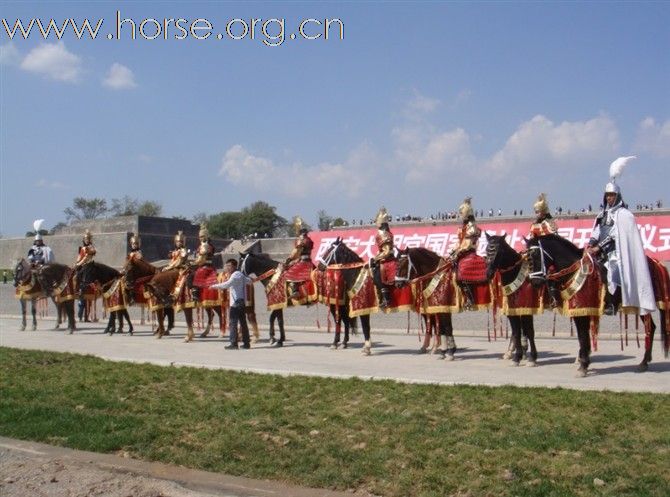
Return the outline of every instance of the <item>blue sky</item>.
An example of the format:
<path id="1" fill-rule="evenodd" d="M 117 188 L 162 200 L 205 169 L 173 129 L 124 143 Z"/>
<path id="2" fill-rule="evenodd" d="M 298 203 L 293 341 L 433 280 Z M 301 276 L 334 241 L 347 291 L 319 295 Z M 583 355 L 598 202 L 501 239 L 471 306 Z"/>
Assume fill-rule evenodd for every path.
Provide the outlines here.
<path id="1" fill-rule="evenodd" d="M 160 202 L 166 216 L 238 210 L 257 200 L 269 201 L 287 219 L 298 214 L 315 224 L 318 209 L 346 219 L 371 219 L 382 203 L 395 215 L 423 215 L 456 209 L 466 194 L 472 196 L 475 209 L 529 210 L 538 192 L 547 191 L 551 205 L 574 209 L 599 204 L 611 161 L 621 155 L 638 155 L 619 180 L 628 203 L 662 200 L 669 205 L 670 119 L 670 3 L 401 3 L 160 3 L 3 3 L 0 16 L 12 27 L 16 19 L 104 20 L 97 39 L 76 39 L 69 28 L 62 40 L 41 38 L 36 28 L 28 39 L 10 38 L 0 25 L 0 232 L 4 236 L 23 235 L 37 218 L 46 218 L 46 228 L 66 219 L 63 212 L 75 196 L 111 198 L 130 197 Z M 106 36 L 115 31 L 116 12 L 139 23 L 146 18 L 206 18 L 215 26 L 208 40 L 132 40 L 125 30 L 120 41 Z M 285 41 L 275 48 L 264 45 L 262 34 L 253 40 L 215 39 L 234 18 L 285 18 Z M 341 19 L 344 39 L 290 40 L 302 19 Z"/>

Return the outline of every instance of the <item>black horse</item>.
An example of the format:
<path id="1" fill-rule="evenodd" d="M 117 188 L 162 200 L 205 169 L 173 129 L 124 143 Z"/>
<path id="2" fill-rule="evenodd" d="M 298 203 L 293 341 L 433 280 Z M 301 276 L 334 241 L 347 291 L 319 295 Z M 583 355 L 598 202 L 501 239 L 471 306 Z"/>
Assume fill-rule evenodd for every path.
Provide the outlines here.
<path id="1" fill-rule="evenodd" d="M 319 260 L 316 268 L 320 273 L 319 284 L 325 288 L 319 288 L 320 298 L 323 304 L 327 305 L 335 323 L 335 332 L 331 349 L 338 349 L 341 341 L 342 325 L 344 325 L 344 338 L 342 342 L 342 348 L 348 348 L 350 333 L 356 333 L 356 319 L 349 316 L 349 299 L 346 283 L 346 273 L 340 273 L 343 269 L 333 269 L 333 267 L 342 264 L 363 264 L 362 260 L 353 262 L 338 259 L 343 256 L 347 259 L 356 259 L 347 252 L 337 249 L 342 242 L 341 237 L 337 237 Z M 337 282 L 340 275 L 342 276 L 342 288 L 337 288 Z M 329 265 L 332 271 L 337 271 L 337 273 L 328 274 Z M 335 285 L 334 289 L 326 288 Z M 332 303 L 333 298 L 336 302 Z"/>
<path id="2" fill-rule="evenodd" d="M 92 261 L 79 268 L 78 275 L 78 288 L 80 293 L 86 288 L 95 283 L 101 287 L 104 292 L 110 289 L 111 285 L 121 285 L 120 279 L 122 275 L 118 270 L 104 264 Z M 132 336 L 134 329 L 128 312 L 124 305 L 122 309 L 110 311 L 108 323 L 103 332 L 111 335 L 117 331 L 115 322 L 118 320 L 118 332 L 123 332 L 124 317 L 129 325 L 129 332 Z M 119 288 L 118 291 L 123 293 L 123 289 Z"/>
<path id="3" fill-rule="evenodd" d="M 504 235 L 497 236 L 486 233 L 487 243 L 486 257 L 487 269 L 487 278 L 492 281 L 497 271 L 500 275 L 502 285 L 511 289 L 515 288 L 515 292 L 520 290 L 520 286 L 527 280 L 527 267 L 522 256 L 507 243 Z M 537 359 L 537 351 L 535 343 L 535 332 L 532 311 L 525 310 L 522 315 L 510 315 L 513 311 L 506 315 L 512 329 L 511 348 L 511 357 L 515 365 L 519 365 L 529 345 L 530 349 L 527 359 L 527 366 L 535 366 Z M 526 337 L 526 344 L 523 344 L 523 337 Z"/>
<path id="4" fill-rule="evenodd" d="M 124 267 L 124 272 L 127 286 L 131 294 L 138 280 L 143 281 L 146 285 L 153 275 L 154 277 L 160 270 L 152 264 L 142 259 L 131 258 L 126 263 Z M 173 306 L 163 306 L 160 312 L 155 312 L 160 321 L 159 328 L 164 328 L 164 318 L 167 317 L 168 325 L 163 334 L 168 335 L 174 327 L 175 315 Z"/>
<path id="5" fill-rule="evenodd" d="M 68 284 L 71 274 L 70 267 L 56 263 L 43 265 L 33 270 L 30 264 L 24 259 L 20 259 L 14 269 L 14 287 L 32 285 L 31 293 L 33 304 L 33 329 L 36 329 L 36 320 L 34 304 L 34 299 L 41 297 L 50 297 L 54 303 L 57 313 L 57 322 L 55 329 L 59 329 L 63 316 L 67 317 L 69 334 L 76 330 L 74 306 L 74 297 Z M 25 329 L 25 300 L 21 299 L 23 318 L 21 329 Z"/>
<path id="6" fill-rule="evenodd" d="M 431 250 L 421 247 L 403 249 L 398 252 L 398 261 L 396 269 L 396 286 L 402 286 L 411 283 L 419 278 L 429 275 L 437 270 L 442 264 L 445 271 L 449 269 L 449 263 L 445 263 L 444 259 Z M 423 313 L 429 331 L 436 329 L 440 338 L 445 337 L 445 349 L 438 347 L 435 351 L 440 353 L 443 359 L 454 360 L 456 349 L 456 345 L 453 333 L 452 312 L 447 312 Z M 427 345 L 425 341 L 419 352 L 425 352 Z M 425 337 L 429 338 L 429 332 Z"/>
<path id="7" fill-rule="evenodd" d="M 349 312 L 350 305 L 349 298 L 349 293 L 362 271 L 367 271 L 364 260 L 352 250 L 338 237 L 331 245 L 319 262 L 318 269 L 323 270 L 329 266 L 348 265 L 350 266 L 340 268 L 344 285 L 344 296 L 345 300 L 338 309 L 333 305 L 330 306 L 330 312 L 340 317 L 345 326 L 345 342 L 348 342 L 347 330 L 353 328 L 354 319 L 350 317 Z M 363 314 L 359 316 L 365 342 L 362 351 L 363 355 L 371 355 L 371 337 L 370 314 Z M 332 346 L 336 347 L 339 343 L 340 338 L 336 328 L 336 335 Z"/>
<path id="8" fill-rule="evenodd" d="M 259 278 L 274 270 L 279 266 L 280 262 L 272 259 L 263 254 L 256 254 L 247 252 L 245 253 L 240 253 L 240 271 L 247 276 L 254 274 Z M 285 333 L 283 309 L 275 309 L 271 311 L 269 319 L 269 329 L 271 345 L 277 347 L 282 347 L 286 338 Z M 267 287 L 271 280 L 270 276 L 264 277 L 260 280 L 267 292 Z M 279 332 L 279 339 L 276 339 L 275 324 L 277 325 Z"/>
<path id="9" fill-rule="evenodd" d="M 584 252 L 566 239 L 560 236 L 552 234 L 537 238 L 533 238 L 526 241 L 532 267 L 530 281 L 536 287 L 545 286 L 548 279 L 555 282 L 559 288 L 564 288 L 580 269 L 579 262 L 584 257 Z M 590 363 L 591 346 L 590 335 L 591 322 L 598 319 L 597 315 L 583 315 L 571 317 L 576 326 L 579 345 L 578 361 L 579 365 L 578 372 L 580 376 L 586 376 Z M 594 302 L 594 306 L 601 306 Z M 552 271 L 547 270 L 551 267 Z"/>

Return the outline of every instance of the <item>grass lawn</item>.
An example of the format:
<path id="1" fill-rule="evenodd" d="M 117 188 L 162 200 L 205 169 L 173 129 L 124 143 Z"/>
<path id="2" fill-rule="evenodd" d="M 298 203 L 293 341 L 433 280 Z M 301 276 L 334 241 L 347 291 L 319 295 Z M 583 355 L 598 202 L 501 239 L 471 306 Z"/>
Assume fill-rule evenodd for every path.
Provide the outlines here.
<path id="1" fill-rule="evenodd" d="M 575 391 L 532 388 L 410 385 L 392 382 L 273 376 L 222 371 L 109 362 L 89 356 L 0 348 L 0 435 L 99 452 L 126 452 L 134 457 L 237 475 L 278 480 L 316 487 L 363 490 L 384 496 L 652 496 L 670 496 L 670 395 Z"/>

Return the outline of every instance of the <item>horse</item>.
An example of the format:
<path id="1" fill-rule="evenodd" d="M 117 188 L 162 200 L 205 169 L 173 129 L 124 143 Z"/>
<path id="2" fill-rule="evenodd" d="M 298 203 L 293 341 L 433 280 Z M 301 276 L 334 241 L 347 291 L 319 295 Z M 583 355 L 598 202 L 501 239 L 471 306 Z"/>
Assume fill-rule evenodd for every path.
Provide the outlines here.
<path id="1" fill-rule="evenodd" d="M 566 281 L 574 278 L 578 271 L 584 271 L 583 251 L 579 249 L 569 241 L 557 235 L 549 235 L 541 238 L 541 244 L 536 241 L 527 241 L 527 245 L 532 249 L 533 270 L 537 275 L 537 284 L 542 284 L 543 280 L 542 274 L 546 274 L 546 279 L 555 279 L 563 286 L 567 286 Z M 651 258 L 647 257 L 655 296 L 660 314 L 661 336 L 665 357 L 668 357 L 668 351 L 670 347 L 670 317 L 668 313 L 670 306 L 670 280 L 667 269 L 660 263 Z M 640 372 L 647 371 L 652 358 L 652 348 L 656 325 L 650 313 L 640 317 L 645 326 L 645 352 L 642 360 L 636 369 Z M 600 276 L 599 269 L 588 255 L 587 266 L 593 266 L 594 271 Z M 555 273 L 545 271 L 548 265 L 555 267 Z M 581 341 L 580 337 L 580 362 L 582 361 L 581 354 Z M 631 313 L 628 309 L 624 313 Z M 574 318 L 576 325 L 578 318 Z"/>
<path id="2" fill-rule="evenodd" d="M 123 333 L 124 317 L 129 325 L 129 335 L 133 334 L 134 329 L 128 312 L 124 285 L 119 271 L 107 265 L 92 261 L 80 267 L 78 274 L 78 287 L 80 292 L 91 285 L 95 284 L 101 287 L 103 294 L 109 313 L 109 318 L 108 323 L 103 332 L 111 335 L 116 332 L 116 328 L 115 321 L 118 320 L 118 332 Z"/>
<path id="3" fill-rule="evenodd" d="M 330 304 L 330 312 L 337 312 L 345 325 L 345 341 L 348 341 L 347 334 L 347 321 L 349 321 L 349 328 L 353 327 L 355 317 L 359 317 L 364 337 L 364 344 L 361 352 L 367 356 L 371 355 L 371 336 L 370 315 L 376 307 L 376 302 L 371 301 L 376 298 L 376 291 L 369 272 L 369 268 L 362 258 L 352 250 L 338 237 L 320 260 L 318 270 L 334 270 L 338 272 L 343 285 L 344 308 Z M 352 311 L 352 290 L 362 281 L 366 281 L 369 287 L 367 294 L 370 301 L 365 308 Z M 335 348 L 339 343 L 339 337 L 336 329 L 336 334 L 333 345 Z"/>
<path id="4" fill-rule="evenodd" d="M 58 263 L 53 263 L 40 266 L 33 270 L 30 264 L 24 259 L 20 259 L 14 269 L 14 284 L 20 297 L 22 308 L 22 331 L 26 324 L 25 300 L 23 296 L 27 296 L 29 300 L 33 301 L 32 313 L 33 317 L 33 330 L 36 329 L 36 320 L 34 300 L 41 297 L 50 297 L 56 306 L 57 316 L 57 323 L 54 329 L 59 329 L 64 314 L 68 321 L 68 330 L 70 334 L 75 330 L 74 293 L 69 283 L 71 271 L 69 267 Z"/>
<path id="5" fill-rule="evenodd" d="M 518 366 L 528 347 L 530 347 L 526 365 L 533 367 L 537 364 L 537 354 L 533 315 L 543 312 L 542 298 L 544 287 L 534 288 L 528 279 L 529 269 L 528 261 L 508 244 L 504 235 L 497 236 L 486 233 L 487 242 L 486 256 L 487 270 L 487 278 L 496 282 L 496 289 L 495 296 L 496 304 L 507 317 L 512 331 L 512 335 L 509 350 L 514 365 Z M 527 343 L 522 344 L 524 336 Z"/>
<path id="6" fill-rule="evenodd" d="M 427 333 L 419 353 L 424 353 L 429 345 L 430 333 L 436 327 L 440 337 L 445 336 L 446 349 L 436 348 L 443 358 L 454 360 L 456 345 L 453 334 L 452 312 L 460 312 L 459 294 L 453 282 L 453 264 L 432 251 L 422 247 L 402 249 L 398 251 L 398 263 L 396 269 L 396 285 L 401 286 L 409 284 L 417 285 L 415 307 L 427 322 Z"/>
<path id="7" fill-rule="evenodd" d="M 348 264 L 352 268 L 365 265 L 363 261 L 348 262 L 340 261 L 339 256 L 354 260 L 350 253 L 338 250 L 339 245 L 343 243 L 341 237 L 337 237 L 319 260 L 317 266 L 317 280 L 319 299 L 323 304 L 327 305 L 335 323 L 335 333 L 331 349 L 336 350 L 340 347 L 342 326 L 344 323 L 344 339 L 341 344 L 344 349 L 348 348 L 350 331 L 355 332 L 356 320 L 349 317 L 349 298 L 345 283 L 344 272 Z"/>
<path id="8" fill-rule="evenodd" d="M 142 259 L 138 259 L 133 257 L 128 260 L 125 265 L 123 271 L 125 275 L 126 285 L 131 295 L 129 300 L 131 305 L 136 302 L 147 303 L 152 310 L 161 316 L 159 320 L 163 326 L 164 317 L 167 316 L 168 322 L 168 326 L 164 333 L 167 334 L 174 328 L 174 310 L 171 305 L 166 307 L 156 303 L 148 302 L 144 294 L 145 289 L 145 285 L 159 270 L 157 267 Z"/>
<path id="9" fill-rule="evenodd" d="M 273 292 L 277 294 L 282 291 L 274 285 L 277 281 L 272 276 L 279 275 L 277 269 L 281 262 L 272 259 L 263 254 L 256 254 L 249 252 L 239 253 L 240 259 L 240 271 L 247 276 L 254 274 L 260 280 L 264 287 L 268 298 L 268 307 L 271 311 L 269 319 L 271 346 L 278 347 L 282 347 L 285 340 L 285 334 L 283 310 L 284 305 L 278 304 L 274 307 L 270 302 Z M 275 339 L 275 323 L 277 323 L 279 331 L 279 339 Z M 286 292 L 284 288 L 284 297 Z"/>

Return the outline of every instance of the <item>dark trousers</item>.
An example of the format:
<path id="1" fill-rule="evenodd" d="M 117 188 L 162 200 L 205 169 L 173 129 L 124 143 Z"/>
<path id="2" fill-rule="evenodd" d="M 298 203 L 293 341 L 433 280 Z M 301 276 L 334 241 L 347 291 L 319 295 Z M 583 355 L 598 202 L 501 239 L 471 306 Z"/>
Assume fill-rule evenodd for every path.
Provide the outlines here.
<path id="1" fill-rule="evenodd" d="M 248 347 L 250 342 L 249 330 L 248 328 L 244 303 L 241 305 L 234 305 L 230 307 L 229 314 L 229 323 L 230 343 L 233 345 L 237 345 L 238 337 L 238 322 L 241 330 L 243 344 Z"/>

